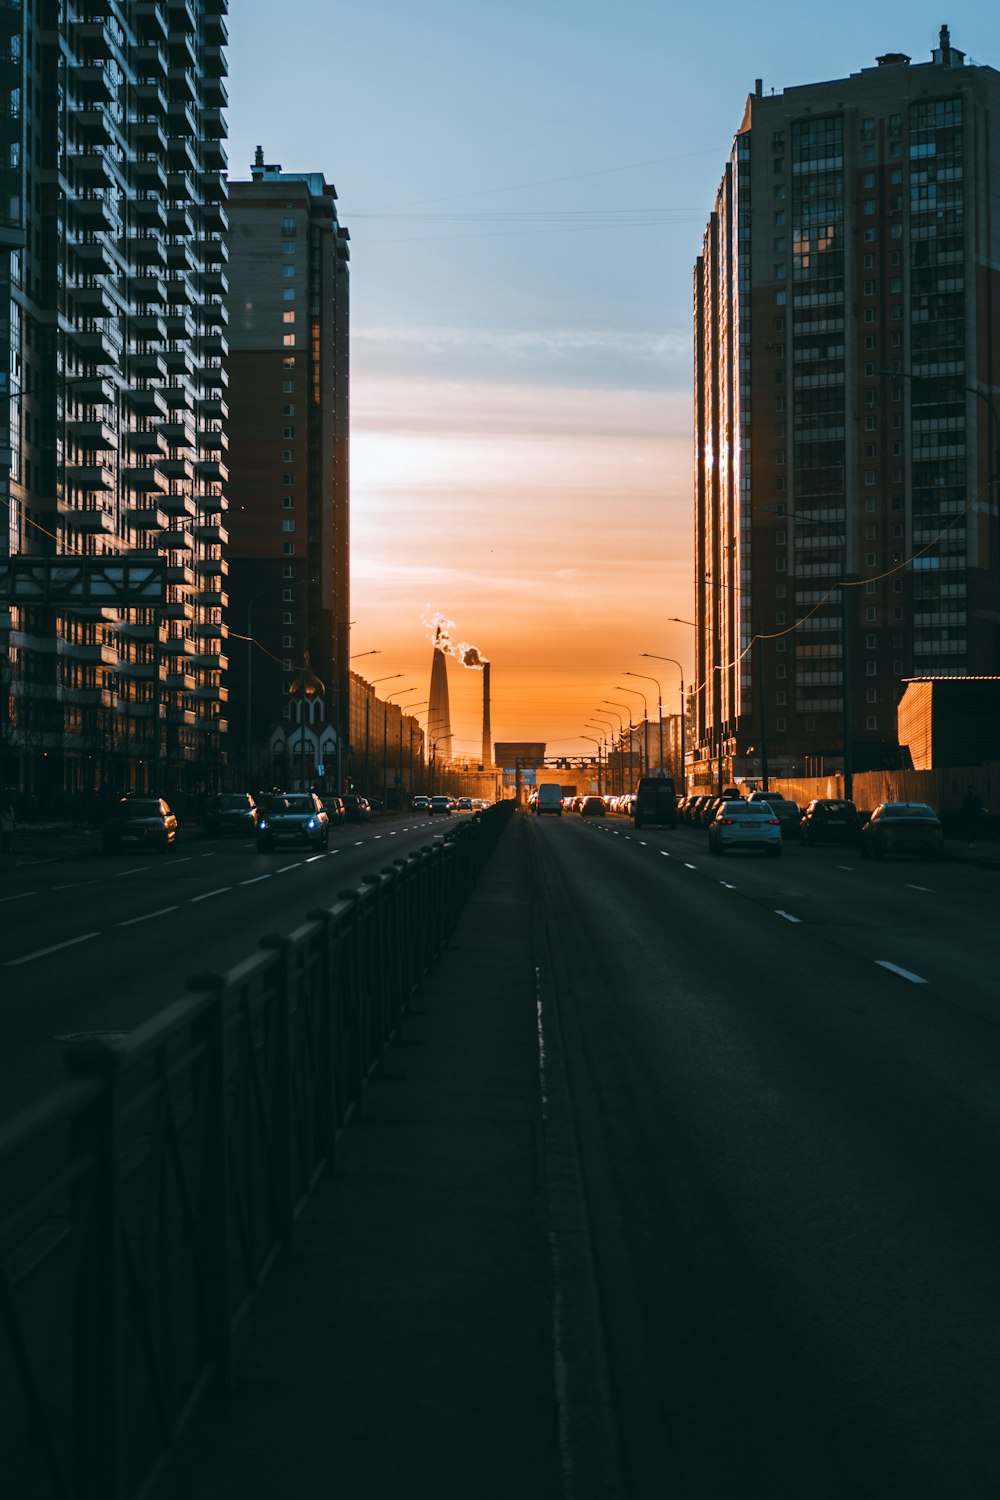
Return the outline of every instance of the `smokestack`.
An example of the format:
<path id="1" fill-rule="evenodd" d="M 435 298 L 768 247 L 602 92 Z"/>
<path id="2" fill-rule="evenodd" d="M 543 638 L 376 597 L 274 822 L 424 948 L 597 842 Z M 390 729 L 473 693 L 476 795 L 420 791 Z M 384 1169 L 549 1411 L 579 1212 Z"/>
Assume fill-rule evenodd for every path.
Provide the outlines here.
<path id="1" fill-rule="evenodd" d="M 490 663 L 487 659 L 483 665 L 483 720 L 482 743 L 482 760 L 484 767 L 492 766 L 493 762 L 493 754 L 491 736 L 490 670 Z"/>
<path id="2" fill-rule="evenodd" d="M 427 740 L 429 749 L 436 743 L 436 756 L 438 760 L 450 760 L 452 756 L 452 736 L 450 722 L 450 710 L 446 660 L 445 652 L 435 644 L 432 661 L 427 722 Z"/>

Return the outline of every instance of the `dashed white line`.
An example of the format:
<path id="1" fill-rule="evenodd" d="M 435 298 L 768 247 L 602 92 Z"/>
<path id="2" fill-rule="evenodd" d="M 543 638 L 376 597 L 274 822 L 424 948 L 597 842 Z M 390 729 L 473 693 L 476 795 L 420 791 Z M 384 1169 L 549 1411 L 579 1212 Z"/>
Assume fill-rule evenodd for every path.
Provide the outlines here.
<path id="1" fill-rule="evenodd" d="M 694 864 L 685 861 L 685 867 L 692 870 L 696 870 L 697 866 Z"/>
<path id="2" fill-rule="evenodd" d="M 360 847 L 363 843 L 365 841 L 356 841 L 354 845 L 354 847 Z"/>
<path id="3" fill-rule="evenodd" d="M 921 885 L 906 883 L 907 888 L 926 893 L 934 893 L 932 888 L 928 888 Z"/>
<path id="4" fill-rule="evenodd" d="M 660 850 L 661 856 L 669 858 L 670 856 L 669 851 L 664 850 Z"/>
<path id="5" fill-rule="evenodd" d="M 77 888 L 84 883 L 82 882 L 77 882 L 57 886 L 52 888 L 55 891 L 62 891 Z"/>
<path id="6" fill-rule="evenodd" d="M 190 862 L 193 860 L 193 856 L 185 856 L 183 857 L 178 857 L 173 860 L 173 864 L 178 864 L 184 862 Z"/>
<path id="7" fill-rule="evenodd" d="M 896 965 L 889 961 L 883 960 L 875 960 L 877 965 L 904 978 L 910 982 L 916 984 L 926 984 L 928 981 L 924 978 L 906 969 Z"/>
<path id="8" fill-rule="evenodd" d="M 26 891 L 8 897 L 0 898 L 0 904 L 33 896 L 39 893 L 35 891 Z"/>
<path id="9" fill-rule="evenodd" d="M 208 851 L 206 852 L 202 852 L 201 855 L 202 858 L 209 857 L 214 857 L 215 851 Z"/>
<path id="10" fill-rule="evenodd" d="M 64 949 L 97 937 L 101 934 L 96 931 L 80 935 L 80 936 L 7 962 L 5 966 L 10 967 L 19 966 Z"/>
<path id="11" fill-rule="evenodd" d="M 781 909 L 775 909 L 775 913 L 787 921 L 794 923 L 801 923 L 801 919 L 798 917 L 788 912 Z"/>
<path id="12" fill-rule="evenodd" d="M 137 867 L 128 870 L 117 872 L 113 878 L 123 878 L 135 873 L 139 873 L 147 870 L 151 868 L 150 866 L 145 866 L 143 867 Z"/>
<path id="13" fill-rule="evenodd" d="M 118 922 L 116 925 L 120 927 L 126 927 L 144 922 L 177 910 L 177 906 L 173 905 L 138 917 Z"/>
<path id="14" fill-rule="evenodd" d="M 233 888 L 230 886 L 226 886 L 189 898 L 189 903 L 194 903 L 202 901 L 226 892 Z"/>
<path id="15" fill-rule="evenodd" d="M 324 853 L 311 856 L 306 859 L 305 863 L 315 862 L 316 860 L 320 860 L 326 857 L 325 851 Z"/>
<path id="16" fill-rule="evenodd" d="M 647 847 L 647 842 L 645 841 L 639 841 L 640 843 L 640 847 Z"/>
<path id="17" fill-rule="evenodd" d="M 256 877 L 239 882 L 240 886 L 247 886 L 271 878 L 271 872 L 260 875 Z"/>
<path id="18" fill-rule="evenodd" d="M 276 873 L 285 873 L 299 867 L 302 861 L 299 861 L 278 869 Z"/>
<path id="19" fill-rule="evenodd" d="M 837 865 L 836 868 L 849 872 L 853 872 L 854 867 L 845 866 L 841 865 Z"/>
<path id="20" fill-rule="evenodd" d="M 725 888 L 731 890 L 737 889 L 734 885 L 720 880 L 719 883 L 721 885 Z"/>

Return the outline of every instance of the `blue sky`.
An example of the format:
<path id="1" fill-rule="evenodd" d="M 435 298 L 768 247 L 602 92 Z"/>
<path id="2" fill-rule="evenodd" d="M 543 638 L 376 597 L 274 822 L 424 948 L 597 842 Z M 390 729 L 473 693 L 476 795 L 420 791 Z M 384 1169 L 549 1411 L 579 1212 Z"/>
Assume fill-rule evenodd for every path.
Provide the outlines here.
<path id="1" fill-rule="evenodd" d="M 233 0 L 229 21 L 230 175 L 246 178 L 256 144 L 288 170 L 322 170 L 338 189 L 340 216 L 352 237 L 353 540 L 355 640 L 421 681 L 427 675 L 420 608 L 440 609 L 507 668 L 497 673 L 497 737 L 573 736 L 606 682 L 644 650 L 691 660 L 689 634 L 666 619 L 690 613 L 690 319 L 692 266 L 733 133 L 757 76 L 767 91 L 855 72 L 886 50 L 928 60 L 942 21 L 973 60 L 1000 66 L 1000 10 L 995 5 L 845 4 L 835 7 L 665 6 L 661 0 L 620 0 L 614 7 L 585 0 L 368 0 L 362 4 L 325 0 Z M 537 679 L 546 673 L 561 683 L 539 723 Z M 439 539 L 419 557 L 421 534 Z M 461 717 L 464 684 L 451 689 Z M 634 537 L 642 537 L 642 563 L 634 562 Z"/>

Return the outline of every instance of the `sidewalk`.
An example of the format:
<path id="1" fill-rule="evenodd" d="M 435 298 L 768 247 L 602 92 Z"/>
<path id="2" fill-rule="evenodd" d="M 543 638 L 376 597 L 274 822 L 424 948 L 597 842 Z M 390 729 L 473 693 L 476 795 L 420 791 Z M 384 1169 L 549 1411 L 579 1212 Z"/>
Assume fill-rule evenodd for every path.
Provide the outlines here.
<path id="1" fill-rule="evenodd" d="M 558 1500 L 560 1487 L 550 1331 L 549 1276 L 540 1162 L 540 1101 L 535 989 L 530 947 L 530 883 L 526 829 L 514 818 L 459 921 L 454 940 L 405 1021 L 403 1041 L 389 1056 L 387 1077 L 368 1084 L 365 1120 L 343 1132 L 335 1175 L 320 1185 L 301 1228 L 299 1253 L 273 1275 L 242 1331 L 233 1393 L 225 1411 L 203 1409 L 157 1492 L 158 1500 L 274 1500 L 275 1496 L 457 1500 Z"/>

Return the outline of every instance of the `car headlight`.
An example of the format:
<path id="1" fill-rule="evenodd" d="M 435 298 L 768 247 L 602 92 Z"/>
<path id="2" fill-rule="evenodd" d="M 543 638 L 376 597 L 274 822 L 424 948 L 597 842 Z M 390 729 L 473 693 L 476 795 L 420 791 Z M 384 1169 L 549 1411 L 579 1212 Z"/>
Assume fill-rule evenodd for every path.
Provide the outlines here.
<path id="1" fill-rule="evenodd" d="M 308 821 L 307 827 L 310 829 L 314 829 L 317 825 L 317 821 L 315 817 L 311 817 Z"/>
<path id="2" fill-rule="evenodd" d="M 259 831 L 265 831 L 269 826 L 266 820 L 261 819 L 258 824 Z"/>

